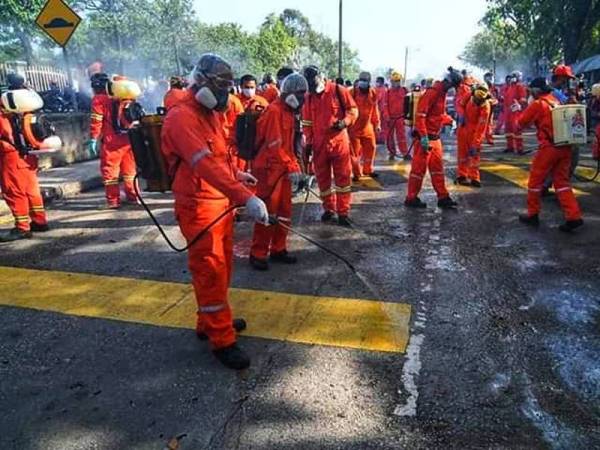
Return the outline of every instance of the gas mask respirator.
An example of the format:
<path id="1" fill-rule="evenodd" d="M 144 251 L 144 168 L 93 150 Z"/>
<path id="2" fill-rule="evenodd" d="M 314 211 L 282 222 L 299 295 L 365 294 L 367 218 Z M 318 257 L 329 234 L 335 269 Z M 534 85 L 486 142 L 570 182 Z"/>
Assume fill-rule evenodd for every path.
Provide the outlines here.
<path id="1" fill-rule="evenodd" d="M 228 105 L 229 99 L 229 93 L 228 89 L 218 89 L 214 90 L 206 86 L 202 86 L 197 92 L 195 96 L 196 100 L 202 105 L 209 109 L 221 112 L 226 110 Z"/>
<path id="2" fill-rule="evenodd" d="M 304 103 L 305 98 L 304 94 L 290 94 L 285 98 L 285 102 L 292 110 L 297 111 L 301 109 Z"/>

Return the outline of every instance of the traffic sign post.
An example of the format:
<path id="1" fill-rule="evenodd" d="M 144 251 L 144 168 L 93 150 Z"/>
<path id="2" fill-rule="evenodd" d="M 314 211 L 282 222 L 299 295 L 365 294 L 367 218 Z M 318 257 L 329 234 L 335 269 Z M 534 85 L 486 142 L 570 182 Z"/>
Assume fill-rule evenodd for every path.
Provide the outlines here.
<path id="1" fill-rule="evenodd" d="M 48 0 L 40 12 L 35 22 L 41 30 L 45 33 L 61 47 L 66 66 L 68 79 L 72 91 L 73 88 L 73 82 L 67 50 L 66 46 L 82 19 L 63 0 Z M 72 99 L 76 111 L 77 105 L 74 98 Z"/>

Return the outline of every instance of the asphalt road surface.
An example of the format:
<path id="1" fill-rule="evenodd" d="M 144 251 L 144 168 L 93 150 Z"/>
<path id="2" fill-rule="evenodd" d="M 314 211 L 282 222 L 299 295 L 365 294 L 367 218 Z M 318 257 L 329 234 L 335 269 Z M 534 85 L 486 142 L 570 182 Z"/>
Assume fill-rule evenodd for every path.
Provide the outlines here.
<path id="1" fill-rule="evenodd" d="M 193 333 L 193 306 L 185 255 L 170 251 L 141 208 L 102 212 L 103 194 L 99 189 L 50 207 L 52 231 L 29 241 L 2 246 L 0 258 L 0 448 L 24 450 L 119 449 L 313 449 L 600 449 L 600 184 L 576 183 L 578 198 L 585 213 L 586 227 L 569 236 L 557 231 L 562 215 L 554 198 L 545 199 L 540 229 L 525 228 L 516 219 L 525 206 L 525 185 L 530 157 L 504 157 L 500 139 L 496 148 L 486 147 L 482 190 L 452 186 L 452 195 L 461 203 L 458 211 L 440 211 L 429 183 L 421 196 L 430 208 L 413 212 L 403 207 L 409 165 L 389 162 L 380 150 L 378 182 L 362 181 L 355 195 L 352 230 L 321 224 L 318 199 L 296 199 L 294 214 L 297 229 L 319 240 L 350 260 L 359 271 L 359 277 L 338 260 L 294 235 L 289 248 L 301 259 L 295 268 L 275 266 L 267 273 L 252 272 L 248 264 L 251 224 L 237 223 L 233 304 L 249 318 L 249 330 L 240 343 L 254 357 L 250 370 L 238 374 L 222 368 Z M 150 195 L 146 197 L 171 236 L 182 244 L 172 216 L 170 196 Z M 447 141 L 447 173 L 449 185 L 454 175 L 454 144 Z"/>

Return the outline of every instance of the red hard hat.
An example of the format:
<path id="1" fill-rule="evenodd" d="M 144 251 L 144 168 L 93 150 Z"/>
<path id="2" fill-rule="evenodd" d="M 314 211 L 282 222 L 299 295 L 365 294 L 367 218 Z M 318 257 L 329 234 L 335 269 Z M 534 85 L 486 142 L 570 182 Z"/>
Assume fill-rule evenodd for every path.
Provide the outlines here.
<path id="1" fill-rule="evenodd" d="M 559 65 L 553 70 L 553 75 L 571 78 L 575 78 L 575 76 L 570 66 L 564 65 Z"/>

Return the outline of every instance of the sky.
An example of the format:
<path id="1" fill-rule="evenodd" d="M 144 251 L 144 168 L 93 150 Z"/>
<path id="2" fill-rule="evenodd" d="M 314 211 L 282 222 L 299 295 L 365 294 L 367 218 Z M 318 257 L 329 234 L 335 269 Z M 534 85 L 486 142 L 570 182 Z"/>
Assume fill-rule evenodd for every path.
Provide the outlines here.
<path id="1" fill-rule="evenodd" d="M 440 77 L 448 66 L 463 67 L 458 57 L 471 37 L 480 29 L 478 23 L 485 11 L 485 0 L 424 0 L 413 2 L 398 0 L 344 0 L 344 40 L 358 50 L 363 69 L 373 71 L 378 68 L 389 67 L 404 71 L 405 48 L 409 46 L 408 78 L 413 78 L 419 73 L 430 77 Z M 338 0 L 229 0 L 221 3 L 204 0 L 195 0 L 195 9 L 200 19 L 206 23 L 235 22 L 241 24 L 247 31 L 255 31 L 267 15 L 273 12 L 278 14 L 286 8 L 298 9 L 307 16 L 315 29 L 337 38 L 338 30 Z"/>

